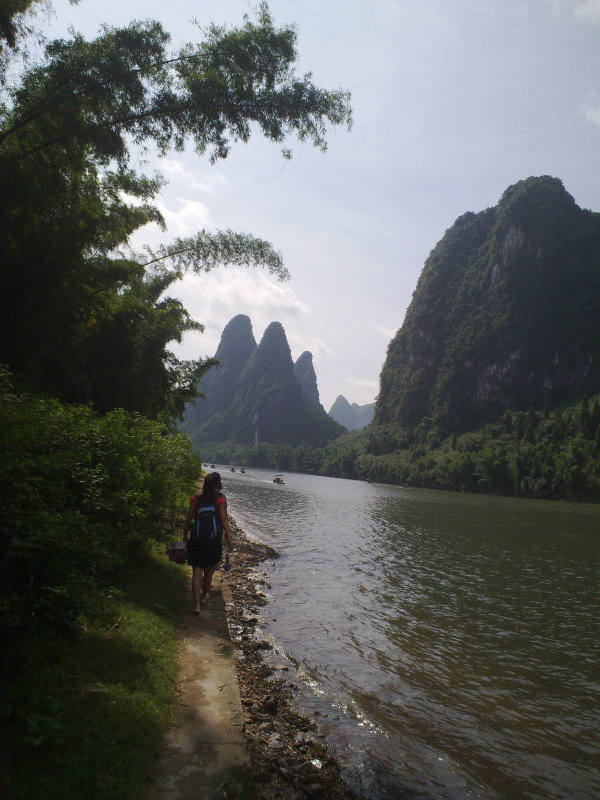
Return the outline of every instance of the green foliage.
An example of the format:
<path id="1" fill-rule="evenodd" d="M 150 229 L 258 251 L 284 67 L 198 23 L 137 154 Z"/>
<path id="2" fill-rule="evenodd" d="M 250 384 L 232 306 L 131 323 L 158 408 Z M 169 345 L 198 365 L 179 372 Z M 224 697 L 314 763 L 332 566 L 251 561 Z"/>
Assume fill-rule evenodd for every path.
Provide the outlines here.
<path id="1" fill-rule="evenodd" d="M 75 632 L 94 605 L 96 590 L 111 570 L 142 552 L 152 540 L 165 542 L 174 535 L 178 515 L 197 482 L 200 464 L 192 452 L 189 440 L 181 434 L 169 435 L 164 426 L 118 409 L 100 418 L 87 407 L 64 405 L 55 400 L 15 392 L 4 374 L 0 405 L 0 520 L 2 524 L 2 587 L 0 615 L 1 628 Z"/>
<path id="2" fill-rule="evenodd" d="M 141 413 L 150 418 L 176 418 L 182 414 L 186 403 L 195 396 L 197 382 L 212 364 L 213 360 L 180 361 L 166 347 L 171 340 L 180 341 L 186 330 L 203 328 L 192 320 L 179 301 L 160 295 L 173 279 L 173 275 L 151 275 L 147 272 L 141 277 L 131 275 L 119 292 L 107 292 L 103 298 L 96 297 L 96 310 L 91 316 L 77 343 L 81 359 L 74 371 L 72 362 L 67 367 L 67 374 L 54 389 L 56 393 L 78 402 L 92 401 L 98 411 L 105 412 L 116 407 Z"/>
<path id="3" fill-rule="evenodd" d="M 3 797 L 9 800 L 33 797 L 43 800 L 82 798 L 89 800 L 130 800 L 146 797 L 157 750 L 169 720 L 178 671 L 178 627 L 185 600 L 186 571 L 168 563 L 164 555 L 138 558 L 135 567 L 120 570 L 110 577 L 113 584 L 110 613 L 92 618 L 80 636 L 68 640 L 52 638 L 34 641 L 13 636 L 10 641 L 4 640 L 0 664 L 6 700 L 1 721 L 3 737 L 2 775 Z"/>
<path id="4" fill-rule="evenodd" d="M 266 4 L 262 3 L 255 22 L 247 17 L 239 28 L 210 25 L 201 44 L 185 44 L 175 53 L 166 50 L 170 38 L 157 21 L 135 22 L 120 30 L 106 26 L 102 35 L 90 43 L 77 33 L 69 40 L 56 40 L 47 46 L 48 62 L 28 72 L 14 94 L 16 101 L 1 139 L 9 144 L 11 160 L 21 160 L 39 151 L 57 151 L 74 140 L 94 150 L 103 161 L 128 159 L 128 138 L 138 143 L 154 140 L 164 153 L 171 147 L 180 149 L 191 136 L 199 153 L 210 151 L 212 160 L 227 157 L 231 141 L 248 141 L 254 123 L 269 140 L 282 143 L 291 133 L 325 150 L 326 124 L 347 124 L 350 120 L 347 93 L 322 91 L 313 85 L 308 74 L 299 79 L 294 73 L 296 32 L 291 28 L 275 29 Z"/>
<path id="5" fill-rule="evenodd" d="M 23 19 L 32 5 L 41 0 L 3 0 L 0 9 L 0 53 L 1 55 L 4 43 L 14 50 L 17 45 L 19 34 L 23 32 Z"/>
<path id="6" fill-rule="evenodd" d="M 585 397 L 577 404 L 553 411 L 546 407 L 541 411 L 506 411 L 498 422 L 473 431 L 445 436 L 426 419 L 412 431 L 405 431 L 390 424 L 369 427 L 365 432 L 359 432 L 351 442 L 345 436 L 325 448 L 321 471 L 325 474 L 400 483 L 423 487 L 548 499 L 600 501 L 600 464 L 599 425 L 596 421 L 600 413 L 600 395 L 589 400 Z"/>

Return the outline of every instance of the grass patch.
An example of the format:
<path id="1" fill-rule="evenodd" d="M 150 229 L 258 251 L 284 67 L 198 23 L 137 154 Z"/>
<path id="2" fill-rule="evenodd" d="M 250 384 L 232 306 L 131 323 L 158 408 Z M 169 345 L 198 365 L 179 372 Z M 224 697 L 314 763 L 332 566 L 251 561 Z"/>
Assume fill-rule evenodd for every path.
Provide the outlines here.
<path id="1" fill-rule="evenodd" d="M 6 661 L 11 673 L 7 679 L 8 721 L 4 724 L 5 740 L 12 743 L 4 765 L 3 796 L 6 800 L 133 800 L 146 796 L 154 761 L 167 725 L 175 693 L 177 676 L 178 628 L 186 601 L 185 570 L 172 564 L 158 553 L 141 559 L 136 567 L 123 572 L 115 580 L 116 591 L 108 600 L 112 612 L 89 626 L 80 638 L 72 641 L 44 641 L 14 642 Z"/>

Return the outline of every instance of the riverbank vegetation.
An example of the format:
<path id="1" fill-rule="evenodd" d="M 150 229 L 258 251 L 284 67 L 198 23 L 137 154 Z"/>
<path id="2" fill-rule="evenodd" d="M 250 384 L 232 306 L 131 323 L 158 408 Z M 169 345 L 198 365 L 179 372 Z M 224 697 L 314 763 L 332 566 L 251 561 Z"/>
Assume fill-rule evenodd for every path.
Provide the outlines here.
<path id="1" fill-rule="evenodd" d="M 39 631 L 68 634 L 77 632 L 86 616 L 99 614 L 107 601 L 107 577 L 120 565 L 138 557 L 152 540 L 163 544 L 176 534 L 180 514 L 199 479 L 200 466 L 188 438 L 181 434 L 169 435 L 163 424 L 118 409 L 101 416 L 84 406 L 65 405 L 54 399 L 16 391 L 5 373 L 0 388 L 0 512 L 2 520 L 2 592 L 0 596 L 0 621 L 4 630 L 31 634 Z"/>
<path id="2" fill-rule="evenodd" d="M 187 331 L 202 328 L 166 290 L 189 269 L 201 274 L 219 265 L 262 266 L 280 278 L 288 276 L 280 256 L 269 243 L 247 234 L 204 231 L 153 250 L 133 251 L 130 236 L 149 222 L 165 223 L 154 201 L 164 181 L 135 172 L 140 147 L 153 147 L 162 155 L 193 140 L 197 154 L 225 159 L 233 142 L 248 140 L 252 131 L 283 145 L 291 135 L 325 150 L 326 126 L 350 123 L 348 93 L 318 89 L 307 74 L 298 78 L 294 73 L 296 32 L 292 27 L 276 28 L 264 2 L 251 20 L 248 16 L 237 29 L 210 25 L 201 40 L 170 51 L 169 36 L 158 21 L 133 22 L 122 30 L 106 26 L 92 42 L 72 31 L 68 39 L 49 42 L 39 60 L 20 60 L 35 22 L 10 14 L 0 32 L 0 220 L 0 266 L 3 290 L 0 296 L 0 342 L 2 441 L 1 557 L 4 582 L 0 599 L 1 623 L 15 631 L 38 625 L 67 633 L 77 622 L 109 569 L 133 556 L 149 539 L 165 540 L 172 530 L 174 510 L 195 484 L 199 467 L 188 439 L 173 433 L 175 423 L 213 359 L 181 362 L 168 348 Z"/>
<path id="3" fill-rule="evenodd" d="M 132 788 L 151 765 L 151 753 L 162 730 L 174 684 L 175 619 L 180 612 L 184 594 L 179 574 L 151 558 L 150 553 L 180 534 L 180 514 L 199 478 L 200 466 L 185 435 L 168 435 L 163 424 L 118 409 L 100 417 L 87 407 L 62 404 L 55 399 L 16 391 L 8 374 L 3 374 L 0 395 L 0 500 L 2 571 L 0 602 L 0 633 L 3 643 L 0 665 L 4 699 L 1 722 L 4 740 L 11 746 L 3 751 L 2 770 L 7 796 L 114 798 L 140 796 Z"/>
<path id="4" fill-rule="evenodd" d="M 487 425 L 477 430 L 445 437 L 425 419 L 414 431 L 406 432 L 382 425 L 367 432 L 352 461 L 355 476 L 396 482 L 425 487 L 533 498 L 600 501 L 600 396 L 557 410 L 505 412 L 497 423 Z M 325 469 L 341 472 L 344 464 L 343 448 L 340 460 L 333 453 Z"/>
<path id="5" fill-rule="evenodd" d="M 252 130 L 281 145 L 293 135 L 324 150 L 326 126 L 350 122 L 347 93 L 322 90 L 294 72 L 296 31 L 275 26 L 265 3 L 238 28 L 209 26 L 202 41 L 169 51 L 169 35 L 157 21 L 133 22 L 123 30 L 106 27 L 92 42 L 73 32 L 67 39 L 47 43 L 40 60 L 21 59 L 36 18 L 22 25 L 17 13 L 0 32 L 0 228 L 0 265 L 3 291 L 0 296 L 0 351 L 3 448 L 1 517 L 3 589 L 0 598 L 1 623 L 14 631 L 40 625 L 62 633 L 75 629 L 108 570 L 134 555 L 149 539 L 165 540 L 172 527 L 174 510 L 195 484 L 199 467 L 186 437 L 173 434 L 174 425 L 213 359 L 181 362 L 167 347 L 189 330 L 202 328 L 177 301 L 164 293 L 187 270 L 203 273 L 219 265 L 263 266 L 282 279 L 287 275 L 280 254 L 267 242 L 246 234 L 203 231 L 152 251 L 134 252 L 129 237 L 148 222 L 165 223 L 153 201 L 164 181 L 160 177 L 148 178 L 132 169 L 130 147 L 153 147 L 162 155 L 193 140 L 198 155 L 209 153 L 212 161 L 226 157 L 233 142 L 248 140 Z"/>
<path id="6" fill-rule="evenodd" d="M 13 640 L 9 649 L 4 638 L 3 677 L 7 700 L 3 722 L 3 797 L 7 800 L 35 797 L 41 800 L 67 800 L 75 797 L 90 800 L 133 800 L 146 797 L 154 759 L 170 717 L 177 679 L 178 627 L 183 610 L 185 571 L 170 564 L 156 552 L 138 556 L 134 567 L 114 571 L 104 592 L 103 608 L 96 603 L 95 614 L 89 614 L 77 637 L 55 637 L 52 630 L 39 630 L 31 638 Z"/>
<path id="7" fill-rule="evenodd" d="M 298 446 L 262 444 L 254 448 L 231 443 L 216 443 L 204 446 L 200 454 L 203 459 L 218 462 L 349 478 L 363 479 L 428 488 L 546 499 L 600 501 L 600 395 L 560 409 L 522 412 L 506 411 L 497 423 L 459 434 L 445 435 L 428 420 L 423 420 L 414 430 L 404 430 L 391 424 L 371 426 L 362 431 L 347 433 L 326 447 L 319 448 L 305 444 Z"/>

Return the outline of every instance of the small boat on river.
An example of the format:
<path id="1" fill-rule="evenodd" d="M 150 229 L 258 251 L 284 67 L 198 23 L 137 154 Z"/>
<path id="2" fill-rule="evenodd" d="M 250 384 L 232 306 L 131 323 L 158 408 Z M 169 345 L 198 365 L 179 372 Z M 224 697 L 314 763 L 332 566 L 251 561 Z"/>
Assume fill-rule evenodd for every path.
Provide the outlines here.
<path id="1" fill-rule="evenodd" d="M 285 482 L 280 474 L 276 474 L 274 478 L 273 477 L 273 482 L 277 484 L 282 484 L 283 486 Z"/>

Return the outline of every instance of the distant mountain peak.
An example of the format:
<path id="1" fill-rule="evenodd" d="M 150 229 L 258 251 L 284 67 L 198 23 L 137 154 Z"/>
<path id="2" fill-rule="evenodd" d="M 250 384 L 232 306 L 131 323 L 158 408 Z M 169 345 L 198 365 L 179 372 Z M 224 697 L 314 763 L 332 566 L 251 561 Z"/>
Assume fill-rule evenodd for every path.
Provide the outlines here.
<path id="1" fill-rule="evenodd" d="M 294 366 L 294 374 L 304 396 L 312 403 L 317 406 L 321 406 L 320 401 L 316 374 L 314 369 L 312 352 L 304 351 L 297 360 Z"/>
<path id="2" fill-rule="evenodd" d="M 375 403 L 366 404 L 361 406 L 355 403 L 350 404 L 344 396 L 340 394 L 337 398 L 328 412 L 329 416 L 349 430 L 359 430 L 369 425 L 373 417 L 375 407 Z"/>
<path id="3" fill-rule="evenodd" d="M 344 407 L 350 407 L 350 403 L 344 395 L 339 394 L 334 402 L 331 409 L 329 413 L 337 406 Z"/>
<path id="4" fill-rule="evenodd" d="M 233 400 L 240 376 L 257 345 L 253 333 L 250 318 L 242 313 L 231 319 L 224 327 L 215 356 L 219 361 L 219 365 L 210 369 L 201 382 L 199 388 L 205 398 L 199 397 L 192 403 L 187 406 L 184 416 L 186 424 L 196 426 L 202 424 L 221 410 L 228 407 Z"/>
<path id="5" fill-rule="evenodd" d="M 256 346 L 256 342 L 253 333 L 251 321 L 247 315 L 239 314 L 232 318 L 225 326 L 222 333 L 215 357 L 219 358 L 223 351 L 231 347 L 239 347 L 241 343 L 245 344 L 247 349 L 251 346 L 253 350 Z"/>
<path id="6" fill-rule="evenodd" d="M 280 322 L 274 321 L 267 326 L 257 347 L 248 363 L 247 368 L 251 370 L 261 370 L 286 381 L 290 380 L 293 375 L 293 364 L 291 352 L 283 326 Z"/>

